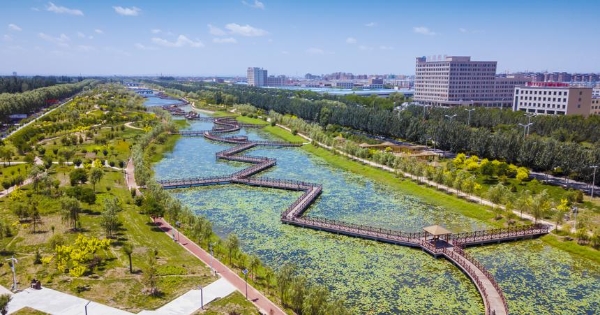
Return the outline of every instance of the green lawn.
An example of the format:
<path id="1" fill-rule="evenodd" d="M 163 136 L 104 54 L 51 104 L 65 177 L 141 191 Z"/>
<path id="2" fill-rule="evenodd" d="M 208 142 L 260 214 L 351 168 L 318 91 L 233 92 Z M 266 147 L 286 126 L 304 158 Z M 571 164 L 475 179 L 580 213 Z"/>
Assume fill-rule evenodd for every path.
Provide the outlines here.
<path id="1" fill-rule="evenodd" d="M 206 305 L 204 311 L 201 310 L 193 314 L 195 315 L 229 315 L 235 313 L 241 315 L 255 315 L 259 313 L 257 308 L 240 293 L 237 291 L 223 298 L 214 301 Z"/>

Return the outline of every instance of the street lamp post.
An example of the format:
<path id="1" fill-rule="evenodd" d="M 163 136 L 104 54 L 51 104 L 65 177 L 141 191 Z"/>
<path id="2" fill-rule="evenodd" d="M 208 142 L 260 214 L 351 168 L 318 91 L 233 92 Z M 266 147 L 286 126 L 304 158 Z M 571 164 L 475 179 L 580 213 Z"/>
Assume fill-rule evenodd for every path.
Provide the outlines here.
<path id="1" fill-rule="evenodd" d="M 529 127 L 534 123 L 523 124 L 519 123 L 518 125 L 522 127 L 524 127 L 524 137 L 529 135 Z"/>
<path id="2" fill-rule="evenodd" d="M 245 296 L 247 300 L 248 298 L 247 290 L 248 288 L 247 277 L 248 271 L 249 270 L 245 269 L 242 271 L 245 277 Z"/>
<path id="3" fill-rule="evenodd" d="M 205 309 L 202 307 L 204 306 L 203 301 L 203 288 L 200 284 L 199 286 L 199 289 L 201 293 L 201 309 Z"/>
<path id="4" fill-rule="evenodd" d="M 470 128 L 470 124 L 471 112 L 475 110 L 474 108 L 470 109 L 466 109 L 464 110 L 468 111 L 468 125 Z"/>
<path id="5" fill-rule="evenodd" d="M 85 304 L 84 308 L 85 314 L 86 315 L 88 314 L 87 310 L 88 306 L 89 305 L 91 301 L 89 301 Z"/>
<path id="6" fill-rule="evenodd" d="M 11 269 L 11 270 L 13 274 L 13 278 L 12 291 L 15 292 L 18 290 L 17 284 L 16 273 L 16 264 L 18 261 L 14 256 L 13 257 L 6 259 L 6 260 L 10 261 Z"/>
<path id="7" fill-rule="evenodd" d="M 209 248 L 211 255 L 210 265 L 211 271 L 214 274 L 212 275 L 216 275 L 216 273 L 213 267 L 214 251 L 213 253 L 214 247 L 213 249 L 214 243 L 210 243 L 209 246 Z"/>
<path id="8" fill-rule="evenodd" d="M 597 170 L 598 165 L 592 165 L 594 166 L 589 166 L 594 169 L 593 174 L 593 178 L 591 190 L 591 197 L 593 200 L 594 196 L 595 180 L 596 168 Z"/>

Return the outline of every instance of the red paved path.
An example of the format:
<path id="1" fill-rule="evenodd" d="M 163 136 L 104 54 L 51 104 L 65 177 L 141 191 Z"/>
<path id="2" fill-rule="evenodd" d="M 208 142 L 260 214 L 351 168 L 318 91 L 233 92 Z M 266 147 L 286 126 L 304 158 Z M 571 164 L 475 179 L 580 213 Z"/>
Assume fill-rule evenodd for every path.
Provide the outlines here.
<path id="1" fill-rule="evenodd" d="M 247 286 L 247 291 L 248 299 L 254 303 L 263 313 L 271 315 L 285 315 L 285 312 L 249 284 Z M 212 266 L 215 270 L 218 273 L 227 280 L 243 294 L 246 292 L 246 282 L 232 270 L 213 257 L 212 262 Z M 190 252 L 209 266 L 211 263 L 211 255 L 195 243 L 182 234 L 178 232 L 179 243 Z M 172 226 L 162 218 L 158 218 L 155 222 L 170 237 L 172 237 Z"/>

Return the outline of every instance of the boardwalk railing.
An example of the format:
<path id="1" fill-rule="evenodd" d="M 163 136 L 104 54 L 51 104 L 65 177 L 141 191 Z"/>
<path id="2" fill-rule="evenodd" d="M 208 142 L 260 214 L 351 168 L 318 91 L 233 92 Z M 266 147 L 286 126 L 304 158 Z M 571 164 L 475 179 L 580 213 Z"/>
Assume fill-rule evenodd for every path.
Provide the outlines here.
<path id="1" fill-rule="evenodd" d="M 233 178 L 229 176 L 214 176 L 212 177 L 203 177 L 191 178 L 168 180 L 162 180 L 156 181 L 164 188 L 171 188 L 186 187 L 211 184 L 226 183 L 230 182 Z"/>
<path id="2" fill-rule="evenodd" d="M 452 235 L 452 243 L 460 243 L 467 246 L 477 244 L 502 240 L 523 238 L 521 237 L 537 236 L 549 233 L 549 228 L 547 225 L 537 224 L 532 224 L 534 225 L 519 226 L 486 230 L 469 232 L 460 233 Z"/>
<path id="3" fill-rule="evenodd" d="M 476 267 L 479 271 L 483 273 L 485 277 L 492 285 L 497 292 L 507 313 L 508 311 L 508 307 L 506 299 L 501 289 L 495 280 L 494 276 L 477 260 L 463 250 L 462 246 L 455 246 L 452 250 L 448 250 L 444 249 L 444 255 L 451 256 L 452 260 L 459 264 L 461 264 L 461 268 L 467 272 L 472 279 L 478 279 L 479 284 L 477 285 L 483 288 L 479 291 L 484 293 L 484 298 L 488 298 L 488 293 L 484 286 L 481 283 L 481 281 L 474 270 L 467 264 L 462 264 L 462 259 L 467 261 Z M 486 314 L 492 314 L 489 303 L 486 303 L 488 308 Z"/>

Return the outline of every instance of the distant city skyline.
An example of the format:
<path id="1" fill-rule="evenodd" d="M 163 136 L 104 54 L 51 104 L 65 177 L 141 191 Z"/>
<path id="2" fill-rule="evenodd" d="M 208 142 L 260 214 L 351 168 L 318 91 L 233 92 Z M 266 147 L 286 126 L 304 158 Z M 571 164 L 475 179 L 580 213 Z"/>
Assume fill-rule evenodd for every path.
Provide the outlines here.
<path id="1" fill-rule="evenodd" d="M 477 60 L 498 62 L 497 73 L 526 71 L 573 72 L 600 72 L 600 55 L 594 53 L 600 48 L 596 38 L 600 23 L 596 16 L 600 8 L 600 2 L 583 0 L 552 2 L 537 0 L 475 1 L 470 0 L 417 2 L 372 0 L 368 2 L 316 1 L 223 0 L 217 1 L 159 1 L 119 0 L 114 2 L 65 0 L 3 0 L 0 18 L 4 25 L 0 24 L 0 75 L 11 75 L 14 71 L 21 75 L 150 75 L 189 76 L 246 76 L 247 67 L 265 68 L 273 75 L 302 76 L 307 73 L 320 74 L 343 72 L 358 74 L 396 74 L 413 75 L 415 71 L 415 57 L 439 55 L 470 56 Z"/>

